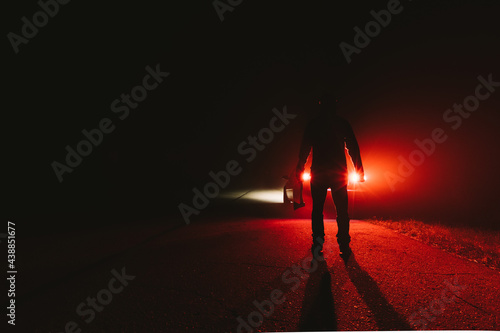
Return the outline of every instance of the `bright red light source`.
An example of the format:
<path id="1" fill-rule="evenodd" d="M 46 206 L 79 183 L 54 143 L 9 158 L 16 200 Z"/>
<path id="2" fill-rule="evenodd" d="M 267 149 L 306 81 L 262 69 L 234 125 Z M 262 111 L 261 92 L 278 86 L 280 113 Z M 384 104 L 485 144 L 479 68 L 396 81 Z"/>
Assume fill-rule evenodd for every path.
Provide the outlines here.
<path id="1" fill-rule="evenodd" d="M 356 173 L 352 173 L 349 175 L 349 179 L 352 183 L 356 183 L 360 181 L 360 176 Z M 366 176 L 366 174 L 363 179 L 365 182 L 367 178 Z"/>
<path id="2" fill-rule="evenodd" d="M 310 173 L 304 172 L 302 175 L 302 179 L 303 181 L 307 181 L 311 179 Z"/>
<path id="3" fill-rule="evenodd" d="M 359 175 L 356 173 L 351 173 L 349 179 L 350 177 L 350 181 L 353 182 L 358 182 L 360 179 Z"/>

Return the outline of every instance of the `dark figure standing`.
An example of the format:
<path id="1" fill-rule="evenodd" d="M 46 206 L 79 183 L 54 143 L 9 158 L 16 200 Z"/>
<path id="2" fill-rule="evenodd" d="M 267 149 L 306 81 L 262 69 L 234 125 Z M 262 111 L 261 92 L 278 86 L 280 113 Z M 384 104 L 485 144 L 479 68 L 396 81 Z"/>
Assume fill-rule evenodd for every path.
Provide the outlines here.
<path id="1" fill-rule="evenodd" d="M 311 170 L 311 193 L 313 202 L 312 219 L 313 244 L 311 249 L 314 255 L 321 253 L 324 241 L 324 229 L 323 210 L 328 188 L 332 189 L 331 193 L 337 212 L 337 222 L 338 228 L 337 239 L 342 257 L 349 257 L 351 251 L 349 245 L 350 241 L 349 228 L 350 219 L 348 213 L 348 195 L 347 191 L 348 175 L 345 150 L 347 148 L 360 181 L 364 181 L 364 173 L 358 144 L 351 126 L 347 121 L 336 114 L 336 99 L 328 94 L 320 99 L 320 115 L 308 123 L 305 130 L 299 154 L 299 160 L 296 170 L 296 176 L 300 179 L 309 154 L 312 147 L 313 155 Z"/>

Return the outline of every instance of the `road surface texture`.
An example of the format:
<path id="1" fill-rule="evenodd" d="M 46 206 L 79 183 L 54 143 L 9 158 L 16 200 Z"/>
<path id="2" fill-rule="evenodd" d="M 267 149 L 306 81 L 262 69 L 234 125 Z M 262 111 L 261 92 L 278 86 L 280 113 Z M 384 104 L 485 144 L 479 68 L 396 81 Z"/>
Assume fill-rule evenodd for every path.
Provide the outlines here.
<path id="1" fill-rule="evenodd" d="M 358 220 L 351 221 L 351 230 L 353 255 L 346 264 L 340 257 L 335 238 L 337 228 L 335 221 L 330 219 L 325 221 L 326 239 L 324 261 L 310 261 L 310 219 L 226 217 L 172 228 L 158 221 L 141 225 L 111 226 L 90 230 L 19 240 L 18 247 L 30 255 L 20 255 L 18 261 L 24 268 L 19 270 L 16 322 L 16 331 L 35 332 L 98 332 L 248 332 L 251 326 L 257 331 L 374 330 L 445 329 L 471 329 L 500 330 L 500 273 L 479 264 L 462 259 L 382 227 Z"/>

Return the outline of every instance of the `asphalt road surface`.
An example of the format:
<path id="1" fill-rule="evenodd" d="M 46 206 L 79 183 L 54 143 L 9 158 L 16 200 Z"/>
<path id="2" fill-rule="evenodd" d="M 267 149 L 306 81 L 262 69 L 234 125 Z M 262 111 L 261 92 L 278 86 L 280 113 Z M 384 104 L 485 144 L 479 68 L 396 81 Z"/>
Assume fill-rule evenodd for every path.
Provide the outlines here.
<path id="1" fill-rule="evenodd" d="M 472 329 L 500 330 L 500 273 L 477 263 L 465 260 L 392 231 L 360 220 L 351 220 L 351 230 L 353 254 L 346 264 L 340 257 L 335 238 L 337 228 L 334 220 L 328 219 L 325 224 L 326 239 L 324 260 L 310 261 L 310 221 L 306 219 L 235 217 L 230 215 L 219 218 L 211 217 L 202 222 L 172 228 L 162 221 L 152 221 L 141 225 L 109 226 L 82 232 L 66 232 L 50 236 L 18 239 L 18 248 L 25 251 L 18 259 L 19 270 L 17 291 L 16 331 L 31 332 L 209 332 L 285 331 L 346 330 Z"/>

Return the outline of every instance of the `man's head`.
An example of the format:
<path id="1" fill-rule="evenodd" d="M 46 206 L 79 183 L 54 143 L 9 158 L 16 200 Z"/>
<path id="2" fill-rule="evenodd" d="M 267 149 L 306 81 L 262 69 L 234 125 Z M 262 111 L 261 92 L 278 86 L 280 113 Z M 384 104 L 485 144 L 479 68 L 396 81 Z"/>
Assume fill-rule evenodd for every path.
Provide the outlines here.
<path id="1" fill-rule="evenodd" d="M 338 101 L 335 95 L 328 93 L 324 93 L 320 98 L 318 102 L 320 106 L 321 113 L 322 113 L 336 114 L 337 108 L 336 102 Z"/>

